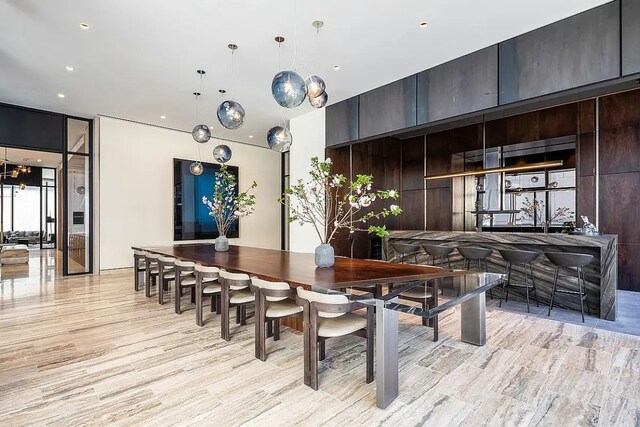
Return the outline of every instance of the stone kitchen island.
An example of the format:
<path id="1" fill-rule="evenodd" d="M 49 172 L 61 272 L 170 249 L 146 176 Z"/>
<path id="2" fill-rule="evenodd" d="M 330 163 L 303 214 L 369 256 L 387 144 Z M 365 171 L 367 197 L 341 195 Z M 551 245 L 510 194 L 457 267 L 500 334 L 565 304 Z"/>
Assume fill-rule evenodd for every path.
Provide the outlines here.
<path id="1" fill-rule="evenodd" d="M 583 269 L 586 284 L 587 302 L 593 316 L 608 320 L 616 320 L 617 259 L 617 235 L 604 235 L 594 236 L 547 233 L 462 232 L 410 230 L 406 231 L 390 231 L 390 235 L 383 241 L 383 256 L 386 260 L 399 262 L 400 258 L 388 243 L 392 242 L 420 244 L 444 244 L 454 246 L 480 246 L 495 249 L 487 261 L 489 272 L 504 272 L 506 263 L 499 254 L 498 249 L 510 249 L 535 251 L 541 254 L 532 264 L 535 283 L 540 304 L 548 306 L 551 293 L 555 268 L 543 254 L 547 252 L 574 252 L 594 255 L 594 260 Z M 576 295 L 556 293 L 554 300 L 554 306 L 580 311 L 580 298 Z M 558 287 L 563 289 L 578 290 L 576 274 L 562 268 L 558 280 Z M 522 266 L 513 265 L 512 280 L 522 284 L 524 275 Z M 452 268 L 462 269 L 462 258 L 456 250 L 451 255 Z M 431 260 L 422 249 L 418 255 L 418 264 L 430 264 Z M 509 298 L 522 299 L 518 292 L 509 292 Z M 499 291 L 494 291 L 494 297 L 499 297 Z"/>

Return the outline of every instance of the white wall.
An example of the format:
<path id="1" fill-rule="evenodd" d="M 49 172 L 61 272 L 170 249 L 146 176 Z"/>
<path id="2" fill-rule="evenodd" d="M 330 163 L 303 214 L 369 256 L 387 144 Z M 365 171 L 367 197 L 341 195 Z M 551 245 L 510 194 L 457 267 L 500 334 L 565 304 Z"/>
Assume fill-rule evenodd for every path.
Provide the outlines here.
<path id="1" fill-rule="evenodd" d="M 173 158 L 198 159 L 198 147 L 189 133 L 176 131 L 109 118 L 100 117 L 100 132 L 100 270 L 132 266 L 132 245 L 150 246 L 173 244 Z M 240 239 L 231 239 L 231 243 L 276 249 L 280 248 L 280 206 L 276 201 L 280 194 L 281 178 L 280 153 L 264 148 L 235 143 L 225 142 L 233 151 L 232 160 L 227 164 L 239 167 L 239 184 L 242 192 L 254 179 L 259 186 L 253 191 L 256 196 L 256 213 L 240 221 Z M 213 162 L 212 148 L 219 143 L 212 139 L 206 144 L 201 145 L 202 161 Z"/>
<path id="2" fill-rule="evenodd" d="M 319 109 L 290 120 L 290 129 L 293 136 L 293 143 L 290 149 L 290 181 L 293 185 L 300 178 L 307 182 L 309 178 L 310 160 L 314 155 L 321 159 L 325 159 L 325 109 Z M 318 236 L 312 225 L 308 224 L 301 226 L 297 223 L 290 223 L 290 251 L 313 253 L 315 248 L 320 244 Z"/>

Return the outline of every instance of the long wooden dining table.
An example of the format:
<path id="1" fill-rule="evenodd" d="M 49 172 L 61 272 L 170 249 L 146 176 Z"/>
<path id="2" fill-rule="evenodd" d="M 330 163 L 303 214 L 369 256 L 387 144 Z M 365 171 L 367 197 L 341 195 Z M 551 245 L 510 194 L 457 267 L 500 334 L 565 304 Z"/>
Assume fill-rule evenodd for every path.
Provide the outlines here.
<path id="1" fill-rule="evenodd" d="M 322 292 L 338 292 L 345 289 L 378 285 L 394 284 L 394 290 L 399 286 L 417 286 L 430 280 L 451 277 L 476 276 L 472 285 L 467 279 L 458 288 L 467 291 L 458 293 L 456 302 L 463 305 L 462 340 L 477 345 L 485 345 L 485 314 L 484 291 L 495 285 L 495 278 L 490 281 L 485 277 L 478 281 L 478 274 L 464 271 L 450 271 L 437 267 L 337 257 L 333 268 L 316 268 L 314 254 L 231 245 L 227 252 L 216 252 L 213 244 L 179 244 L 177 245 L 152 247 L 134 246 L 132 250 L 141 250 L 185 261 L 191 261 L 206 266 L 214 266 L 232 272 L 240 272 L 266 280 L 288 282 L 292 288 L 301 286 L 310 290 Z M 384 296 L 359 300 L 376 306 L 376 393 L 378 406 L 384 408 L 398 396 L 398 311 L 425 317 L 435 317 L 442 311 L 435 307 L 430 310 L 423 310 L 398 303 L 399 290 Z M 467 313 L 465 321 L 465 306 Z"/>

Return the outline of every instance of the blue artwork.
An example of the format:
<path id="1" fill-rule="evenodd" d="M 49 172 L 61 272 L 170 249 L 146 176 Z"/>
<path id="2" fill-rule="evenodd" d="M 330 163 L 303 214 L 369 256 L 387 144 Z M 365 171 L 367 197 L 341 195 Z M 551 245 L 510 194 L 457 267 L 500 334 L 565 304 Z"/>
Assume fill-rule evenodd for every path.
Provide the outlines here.
<path id="1" fill-rule="evenodd" d="M 219 236 L 215 221 L 209 215 L 209 210 L 202 202 L 203 195 L 209 198 L 213 195 L 215 182 L 215 174 L 220 168 L 220 164 L 202 163 L 203 171 L 200 175 L 193 175 L 190 171 L 191 160 L 174 159 L 174 241 L 187 240 L 213 239 Z M 237 220 L 231 225 L 227 234 L 228 238 L 239 237 L 239 224 Z M 238 178 L 238 168 L 230 165 L 227 169 Z"/>

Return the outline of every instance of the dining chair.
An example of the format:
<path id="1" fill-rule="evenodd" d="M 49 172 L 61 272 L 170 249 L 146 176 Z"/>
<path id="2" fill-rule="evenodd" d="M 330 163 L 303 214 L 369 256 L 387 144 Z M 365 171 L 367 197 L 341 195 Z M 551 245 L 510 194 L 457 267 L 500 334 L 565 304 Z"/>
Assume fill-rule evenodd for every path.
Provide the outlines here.
<path id="1" fill-rule="evenodd" d="M 142 251 L 134 250 L 134 290 L 139 291 L 141 283 L 144 282 L 146 267 L 145 258 L 147 253 L 146 251 Z"/>
<path id="2" fill-rule="evenodd" d="M 400 293 L 399 298 L 420 303 L 423 309 L 427 309 L 435 307 L 438 305 L 438 292 L 434 286 L 429 286 L 427 282 L 406 291 Z M 422 317 L 422 325 L 434 328 L 433 329 L 433 341 L 438 342 L 438 315 L 431 318 Z"/>
<path id="3" fill-rule="evenodd" d="M 195 284 L 196 306 L 196 323 L 199 327 L 204 325 L 203 316 L 203 297 L 207 296 L 211 296 L 211 313 L 215 310 L 220 315 L 221 302 L 220 304 L 221 287 L 218 281 L 220 272 L 219 268 L 210 266 L 203 266 L 199 264 L 195 264 Z"/>
<path id="4" fill-rule="evenodd" d="M 188 288 L 190 289 L 191 303 L 195 303 L 195 277 L 191 276 L 195 271 L 195 262 L 176 260 L 174 263 L 175 275 L 174 298 L 175 310 L 176 314 L 181 314 L 182 311 L 181 306 L 181 299 L 184 289 Z"/>
<path id="5" fill-rule="evenodd" d="M 236 307 L 236 322 L 241 325 L 246 325 L 246 307 L 251 304 L 255 304 L 255 296 L 249 288 L 251 281 L 250 277 L 244 273 L 234 273 L 221 269 L 219 273 L 219 280 L 221 287 L 221 338 L 227 341 L 230 341 L 229 315 L 230 309 Z"/>
<path id="6" fill-rule="evenodd" d="M 156 286 L 157 278 L 159 274 L 159 266 L 158 261 L 161 256 L 157 254 L 147 253 L 145 256 L 145 297 L 151 297 L 151 286 Z"/>
<path id="7" fill-rule="evenodd" d="M 374 307 L 351 301 L 343 294 L 327 294 L 310 291 L 298 286 L 297 291 L 297 303 L 303 307 L 304 365 L 304 383 L 314 389 L 318 391 L 318 362 L 325 359 L 325 341 L 330 338 L 344 336 L 352 334 L 366 338 L 366 382 L 370 384 L 374 380 L 373 363 Z M 352 312 L 366 307 L 366 318 Z"/>
<path id="8" fill-rule="evenodd" d="M 266 361 L 266 351 L 267 325 L 273 323 L 273 335 L 274 341 L 280 340 L 280 319 L 293 316 L 298 316 L 304 309 L 296 303 L 295 299 L 297 294 L 295 289 L 291 289 L 288 283 L 284 282 L 273 282 L 264 280 L 257 277 L 251 277 L 251 282 L 250 289 L 254 292 L 255 298 L 255 357 L 262 361 Z"/>
<path id="9" fill-rule="evenodd" d="M 164 302 L 164 292 L 169 290 L 169 282 L 175 280 L 175 268 L 174 264 L 176 259 L 172 257 L 167 257 L 161 256 L 158 260 L 158 270 L 159 282 L 162 286 L 158 286 L 158 303 L 163 306 Z"/>

